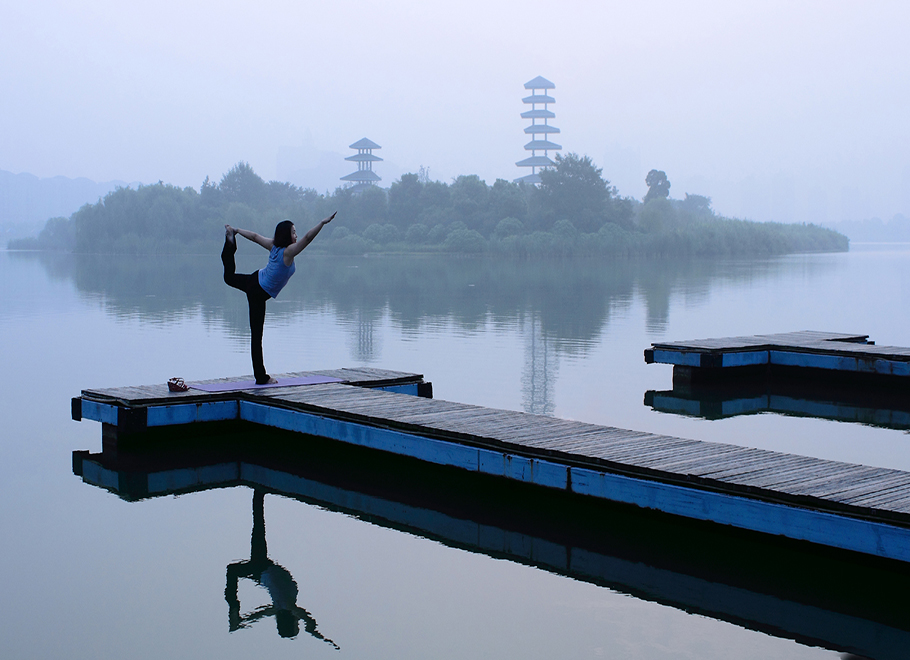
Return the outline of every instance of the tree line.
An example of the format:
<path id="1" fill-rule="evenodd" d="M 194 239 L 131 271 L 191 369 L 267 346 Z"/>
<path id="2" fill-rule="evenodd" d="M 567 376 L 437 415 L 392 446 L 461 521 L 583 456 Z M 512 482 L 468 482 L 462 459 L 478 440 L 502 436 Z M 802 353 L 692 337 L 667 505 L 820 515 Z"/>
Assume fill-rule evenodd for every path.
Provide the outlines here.
<path id="1" fill-rule="evenodd" d="M 540 186 L 497 180 L 491 185 L 476 175 L 457 176 L 450 184 L 430 179 L 426 172 L 404 174 L 387 189 L 371 186 L 361 190 L 342 186 L 329 195 L 277 181 L 266 182 L 244 161 L 234 166 L 217 184 L 206 178 L 199 190 L 160 183 L 133 188 L 118 188 L 94 204 L 85 205 L 68 218 L 51 218 L 37 238 L 10 242 L 9 249 L 37 249 L 130 254 L 211 252 L 222 239 L 224 223 L 268 234 L 285 217 L 304 228 L 336 210 L 339 218 L 310 249 L 335 253 L 406 252 L 493 253 L 521 256 L 626 255 L 734 255 L 777 254 L 801 251 L 842 251 L 848 248 L 847 238 L 820 226 L 753 222 L 722 217 L 712 210 L 710 197 L 686 194 L 683 200 L 669 198 L 670 183 L 663 171 L 653 170 L 647 175 L 648 193 L 642 201 L 620 195 L 588 157 L 571 153 L 556 156 L 556 166 L 540 171 Z"/>

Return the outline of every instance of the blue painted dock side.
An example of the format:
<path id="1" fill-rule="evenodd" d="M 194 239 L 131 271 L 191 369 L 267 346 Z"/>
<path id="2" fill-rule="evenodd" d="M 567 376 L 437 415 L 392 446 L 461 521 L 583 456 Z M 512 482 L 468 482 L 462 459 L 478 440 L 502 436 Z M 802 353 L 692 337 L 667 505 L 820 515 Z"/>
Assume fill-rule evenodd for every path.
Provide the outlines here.
<path id="1" fill-rule="evenodd" d="M 150 427 L 235 419 L 416 459 L 422 461 L 681 516 L 900 561 L 910 562 L 910 473 L 882 469 L 639 432 L 444 401 L 352 384 L 329 383 L 220 394 L 212 401 L 193 393 L 191 400 L 152 389 L 133 388 L 147 398 L 125 399 L 123 390 L 85 391 L 73 406 L 74 418 L 95 419 L 118 433 L 134 433 Z"/>
<path id="2" fill-rule="evenodd" d="M 707 372 L 744 367 L 767 366 L 833 372 L 910 378 L 910 348 L 879 346 L 869 340 L 867 335 L 856 335 L 810 331 L 799 332 L 655 343 L 645 351 L 645 361 Z"/>

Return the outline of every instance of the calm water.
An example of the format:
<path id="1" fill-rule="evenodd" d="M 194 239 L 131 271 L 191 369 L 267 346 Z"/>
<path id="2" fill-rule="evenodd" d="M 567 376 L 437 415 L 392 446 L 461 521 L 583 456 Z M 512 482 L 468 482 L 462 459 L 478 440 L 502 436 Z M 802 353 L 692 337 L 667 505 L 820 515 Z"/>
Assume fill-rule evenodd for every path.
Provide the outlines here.
<path id="1" fill-rule="evenodd" d="M 282 638 L 269 612 L 232 633 L 224 594 L 226 566 L 250 558 L 251 490 L 237 487 L 129 503 L 72 475 L 72 450 L 101 450 L 100 424 L 70 421 L 69 400 L 83 388 L 163 382 L 172 376 L 199 379 L 249 373 L 245 300 L 221 283 L 218 256 L 172 259 L 41 256 L 0 252 L 0 301 L 2 460 L 0 656 L 14 658 L 202 657 L 499 658 L 839 658 L 837 654 L 520 564 L 453 547 L 284 497 L 265 496 L 269 557 L 291 574 L 299 589 L 297 603 L 341 650 L 301 629 L 296 638 Z M 849 254 L 796 256 L 756 261 L 639 261 L 524 264 L 458 259 L 304 259 L 280 300 L 270 301 L 265 334 L 266 366 L 272 373 L 363 364 L 426 374 L 439 398 L 682 436 L 910 470 L 909 438 L 903 430 L 763 413 L 715 421 L 659 413 L 642 404 L 645 391 L 671 388 L 670 367 L 644 364 L 642 352 L 652 341 L 813 329 L 869 334 L 878 344 L 910 346 L 910 247 L 860 246 Z M 241 579 L 238 594 L 244 616 L 271 603 L 268 590 Z M 252 249 L 241 250 L 240 271 L 260 265 Z"/>

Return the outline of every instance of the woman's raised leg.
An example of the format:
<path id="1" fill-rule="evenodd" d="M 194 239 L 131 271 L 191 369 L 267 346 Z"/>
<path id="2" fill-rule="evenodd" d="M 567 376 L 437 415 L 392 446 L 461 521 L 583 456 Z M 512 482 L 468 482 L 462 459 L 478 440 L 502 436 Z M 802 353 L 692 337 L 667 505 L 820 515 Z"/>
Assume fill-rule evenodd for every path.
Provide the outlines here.
<path id="1" fill-rule="evenodd" d="M 225 225 L 225 243 L 222 252 L 221 257 L 224 269 L 224 279 L 225 283 L 232 287 L 245 291 L 247 283 L 245 277 L 236 275 L 235 253 L 237 248 L 236 244 L 235 231 L 229 225 Z"/>

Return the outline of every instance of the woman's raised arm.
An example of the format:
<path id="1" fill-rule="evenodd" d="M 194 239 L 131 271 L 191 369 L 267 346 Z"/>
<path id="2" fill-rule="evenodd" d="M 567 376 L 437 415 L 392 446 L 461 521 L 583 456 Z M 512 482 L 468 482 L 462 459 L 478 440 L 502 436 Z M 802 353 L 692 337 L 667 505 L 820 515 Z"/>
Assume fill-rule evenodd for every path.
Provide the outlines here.
<path id="1" fill-rule="evenodd" d="M 290 262 L 311 243 L 325 225 L 331 222 L 334 218 L 337 212 L 335 212 L 321 221 L 302 237 L 285 249 L 284 256 L 285 265 L 290 267 Z"/>

